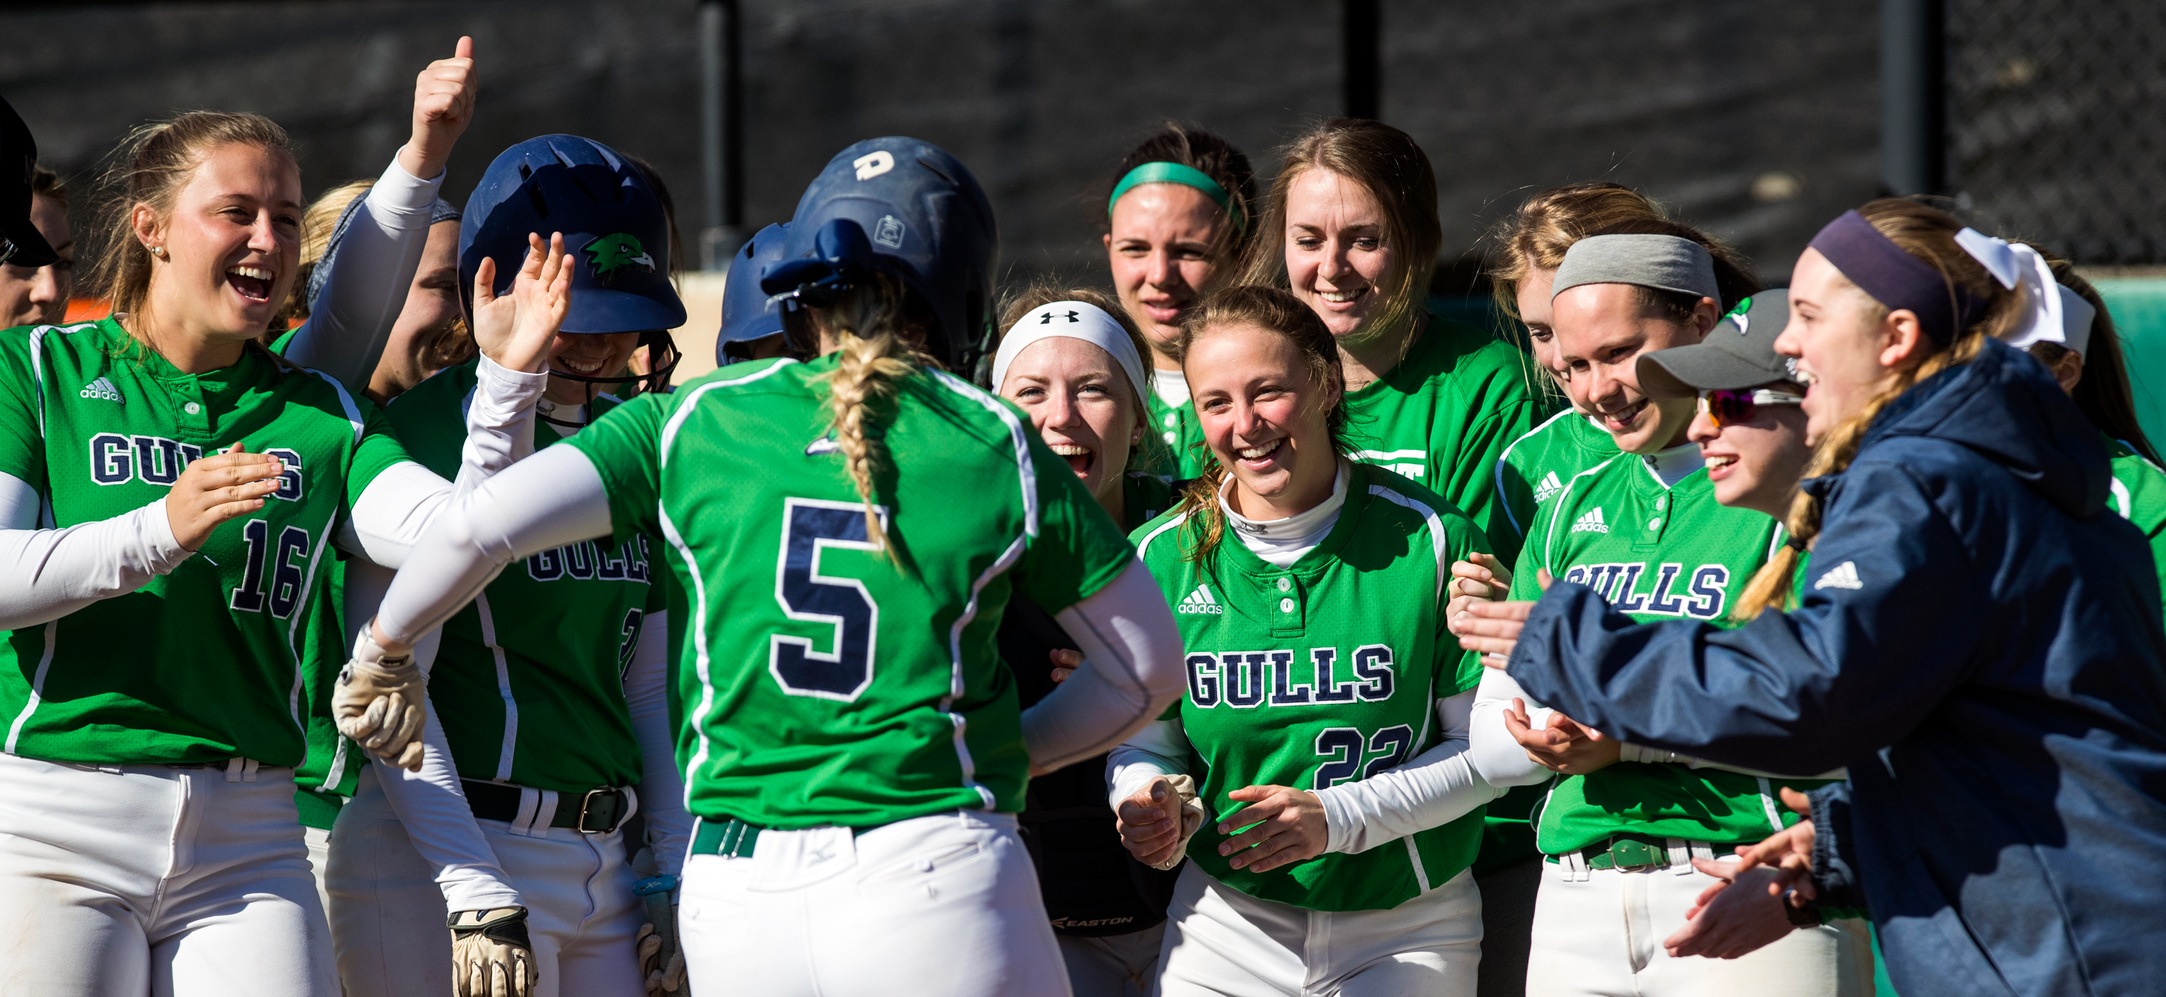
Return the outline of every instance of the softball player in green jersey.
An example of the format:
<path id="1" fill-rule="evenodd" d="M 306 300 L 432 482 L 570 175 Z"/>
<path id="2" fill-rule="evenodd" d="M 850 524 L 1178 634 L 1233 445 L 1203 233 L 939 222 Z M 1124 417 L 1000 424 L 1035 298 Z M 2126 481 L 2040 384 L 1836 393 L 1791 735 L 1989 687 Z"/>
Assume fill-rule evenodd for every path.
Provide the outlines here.
<path id="1" fill-rule="evenodd" d="M 1478 549 L 1485 539 L 1473 522 L 1419 483 L 1342 457 L 1336 436 L 1345 424 L 1337 350 L 1325 326 L 1303 302 L 1278 289 L 1236 286 L 1205 300 L 1184 339 L 1184 354 L 1220 471 L 1196 483 L 1183 506 L 1135 532 L 1138 547 L 1183 631 L 1189 687 L 1177 713 L 1116 750 L 1109 763 L 1110 790 L 1130 852 L 1158 865 L 1188 857 L 1173 898 L 1160 967 L 1159 994 L 1472 994 L 1479 956 L 1480 902 L 1469 871 L 1481 834 L 1481 808 L 1496 795 L 1462 756 L 1479 664 L 1443 628 L 1449 564 Z M 1196 832 L 1171 808 L 1169 789 L 1190 785 L 1211 826 Z"/>
<path id="2" fill-rule="evenodd" d="M 697 828 L 685 867 L 681 928 L 694 992 L 889 994 L 902 979 L 954 994 L 1067 993 L 1066 979 L 1012 815 L 1021 805 L 1026 776 L 1098 754 L 1162 711 L 1178 692 L 1178 638 L 1166 607 L 1115 525 L 1010 406 L 931 365 L 973 366 L 986 345 L 994 235 L 990 207 L 968 170 L 941 150 L 913 139 L 862 141 L 836 155 L 800 201 L 783 261 L 769 266 L 763 287 L 791 298 L 788 332 L 820 358 L 728 366 L 666 395 L 643 395 L 482 485 L 474 503 L 446 521 L 413 569 L 400 572 L 370 629 L 379 645 L 400 651 L 454 611 L 506 561 L 587 538 L 659 530 L 686 598 L 677 750 Z M 1010 591 L 1024 591 L 1078 638 L 1084 664 L 1045 700 L 1023 713 L 992 641 Z"/>
<path id="3" fill-rule="evenodd" d="M 1192 126 L 1170 122 L 1128 152 L 1110 186 L 1107 230 L 1102 237 L 1119 303 L 1148 343 L 1151 387 L 1146 397 L 1151 424 L 1166 444 L 1166 452 L 1148 451 L 1135 469 L 1187 481 L 1200 475 L 1210 458 L 1200 432 L 1177 351 L 1183 318 L 1201 298 L 1232 275 L 1258 228 L 1251 223 L 1257 194 L 1253 173 L 1246 155 L 1221 137 Z"/>
<path id="4" fill-rule="evenodd" d="M 1322 318 L 1339 345 L 1347 379 L 1348 441 L 1353 456 L 1421 482 L 1473 518 L 1491 537 L 1492 549 L 1508 559 L 1518 547 L 1494 490 L 1494 464 L 1505 447 L 1542 418 L 1534 376 L 1523 353 L 1481 331 L 1425 315 L 1423 302 L 1442 238 L 1435 197 L 1436 183 L 1427 156 L 1407 133 L 1374 121 L 1338 118 L 1324 121 L 1286 147 L 1244 270 L 1248 283 L 1284 283 Z"/>
<path id="5" fill-rule="evenodd" d="M 1601 415 L 1623 454 L 1575 476 L 1536 515 L 1511 583 L 1514 601 L 1538 597 L 1543 573 L 1595 587 L 1618 609 L 1642 620 L 1666 618 L 1726 619 L 1751 576 L 1781 541 L 1777 523 L 1762 512 L 1718 506 L 1703 454 L 1686 440 L 1692 392 L 1665 391 L 1636 360 L 1654 350 L 1691 346 L 1712 325 L 1714 282 L 1706 249 L 1688 238 L 1635 234 L 1590 237 L 1573 246 L 1556 276 L 1555 318 L 1560 359 L 1576 406 Z M 1795 821 L 1775 791 L 1812 782 L 1723 769 L 1625 747 L 1549 716 L 1513 716 L 1512 731 L 1494 717 L 1476 716 L 1474 740 L 1541 751 L 1560 769 L 1535 820 L 1537 846 L 1547 856 L 1532 936 L 1527 992 L 1542 995 L 1636 992 L 1716 995 L 1745 989 L 1805 994 L 1854 991 L 1867 960 L 1863 935 L 1835 928 L 1791 934 L 1739 961 L 1684 959 L 1657 951 L 1653 941 L 1677 935 L 1701 891 L 1714 882 L 1689 861 L 1724 856 Z M 1736 315 L 1715 329 L 1721 345 L 1742 337 L 1735 329 L 1760 326 L 1767 347 L 1781 327 L 1768 310 L 1758 310 L 1761 323 Z M 1529 727 L 1539 724 L 1584 751 L 1548 746 Z M 1489 694 L 1502 699 L 1507 678 L 1492 679 Z"/>
<path id="6" fill-rule="evenodd" d="M 6 558 L 0 703 L 8 718 L 0 771 L 0 928 L 29 955 L 0 965 L 0 989 L 62 994 L 335 994 L 328 938 L 294 811 L 291 769 L 304 755 L 300 689 L 310 643 L 338 640 L 337 623 L 312 600 L 329 547 L 397 564 L 454 492 L 442 479 L 410 462 L 373 408 L 326 375 L 287 364 L 253 344 L 291 283 L 297 259 L 300 179 L 282 130 L 259 116 L 197 111 L 139 131 L 115 161 L 129 208 L 102 277 L 117 314 L 99 322 L 1 333 L 0 502 Z"/>
<path id="7" fill-rule="evenodd" d="M 2050 269 L 2057 282 L 2058 299 L 2049 317 L 2060 317 L 2058 337 L 2045 332 L 2055 324 L 2034 321 L 2027 327 L 2040 330 L 2013 341 L 2051 368 L 2060 384 L 2106 438 L 2112 477 L 2108 507 L 2136 525 L 2145 535 L 2158 566 L 2162 587 L 2166 589 L 2166 472 L 2161 472 L 2159 455 L 2136 418 L 2125 358 L 2112 317 L 2093 286 L 2065 262 L 2053 261 Z"/>
<path id="8" fill-rule="evenodd" d="M 1029 289 L 1006 307 L 1006 331 L 994 360 L 991 384 L 1023 410 L 1044 443 L 1071 465 L 1077 478 L 1123 529 L 1139 526 L 1171 508 L 1171 486 L 1161 477 L 1127 470 L 1134 449 L 1154 442 L 1143 401 L 1149 392 L 1141 336 L 1121 318 L 1120 303 L 1099 291 L 1046 288 Z M 1019 823 L 1037 869 L 1039 886 L 1074 992 L 1080 997 L 1109 997 L 1148 992 L 1156 973 L 1172 874 L 1140 865 L 1123 848 L 1105 801 L 1104 762 L 1101 756 L 1031 779 Z M 1021 595 L 1012 596 L 998 632 L 999 653 L 1015 674 L 1020 703 L 1028 708 L 1048 695 L 1080 657 L 1073 638 L 1043 609 Z"/>

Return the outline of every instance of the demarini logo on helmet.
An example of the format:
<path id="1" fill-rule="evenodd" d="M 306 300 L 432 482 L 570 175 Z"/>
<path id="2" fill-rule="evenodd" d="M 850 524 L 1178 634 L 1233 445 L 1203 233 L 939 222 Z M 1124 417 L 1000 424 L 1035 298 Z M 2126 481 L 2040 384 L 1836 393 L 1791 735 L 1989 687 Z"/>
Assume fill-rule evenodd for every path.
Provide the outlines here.
<path id="1" fill-rule="evenodd" d="M 652 274 L 657 268 L 653 257 L 646 251 L 638 238 L 622 232 L 598 237 L 580 248 L 587 255 L 589 268 L 594 277 L 606 281 L 628 268 Z"/>

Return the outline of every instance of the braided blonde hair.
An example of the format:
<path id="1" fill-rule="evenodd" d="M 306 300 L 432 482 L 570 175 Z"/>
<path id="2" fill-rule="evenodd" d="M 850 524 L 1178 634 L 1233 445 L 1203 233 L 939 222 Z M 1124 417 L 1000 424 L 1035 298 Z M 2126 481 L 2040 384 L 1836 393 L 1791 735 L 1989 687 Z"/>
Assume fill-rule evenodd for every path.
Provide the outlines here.
<path id="1" fill-rule="evenodd" d="M 1984 316 L 1944 346 L 1924 337 L 1920 347 L 1936 351 L 1918 363 L 1893 372 L 1889 386 L 1837 426 L 1819 443 L 1802 476 L 1808 478 L 1838 473 L 1850 466 L 1880 410 L 1918 382 L 1975 359 L 1987 339 L 2018 320 L 2018 295 L 2005 289 L 1953 239 L 1964 225 L 1947 213 L 1920 203 L 1897 198 L 1882 198 L 1858 210 L 1879 232 L 1911 255 L 1932 265 L 1949 281 L 1951 295 L 1957 286 L 1989 305 Z M 1735 615 L 1740 620 L 1790 607 L 1794 576 L 1804 551 L 1820 533 L 1823 511 L 1817 498 L 1801 488 L 1785 521 L 1791 539 L 1753 577 L 1739 600 Z M 1875 301 L 1871 321 L 1877 324 L 1889 314 L 1887 307 Z"/>
<path id="2" fill-rule="evenodd" d="M 919 349 L 926 320 L 897 281 L 881 276 L 845 292 L 831 305 L 804 309 L 802 316 L 824 347 L 831 345 L 839 355 L 836 369 L 820 378 L 826 388 L 831 434 L 844 460 L 845 470 L 864 505 L 868 540 L 888 551 L 886 532 L 880 521 L 876 496 L 878 479 L 888 468 L 889 458 L 883 439 L 902 380 L 921 367 L 938 365 Z"/>

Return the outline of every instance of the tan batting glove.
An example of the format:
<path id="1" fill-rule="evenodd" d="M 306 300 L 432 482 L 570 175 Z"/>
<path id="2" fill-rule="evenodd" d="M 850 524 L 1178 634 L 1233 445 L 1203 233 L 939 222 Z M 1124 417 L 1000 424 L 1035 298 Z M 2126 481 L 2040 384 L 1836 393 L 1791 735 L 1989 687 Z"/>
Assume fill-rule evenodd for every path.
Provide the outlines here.
<path id="1" fill-rule="evenodd" d="M 1207 817 L 1204 805 L 1197 795 L 1196 784 L 1192 776 L 1184 774 L 1162 777 L 1179 796 L 1178 812 L 1180 817 L 1180 828 L 1178 841 L 1170 856 L 1164 863 L 1153 866 L 1163 871 L 1171 870 L 1185 857 L 1187 844 L 1206 822 Z"/>
<path id="2" fill-rule="evenodd" d="M 517 906 L 485 910 L 452 912 L 448 921 L 453 937 L 454 997 L 529 997 L 539 979 L 527 928 L 528 910 Z"/>
<path id="3" fill-rule="evenodd" d="M 373 755 L 409 771 L 419 771 L 422 760 L 421 731 L 425 717 L 425 677 L 414 662 L 410 651 L 394 657 L 373 641 L 373 622 L 362 627 L 350 660 L 340 671 L 332 698 L 332 711 L 339 731 Z"/>
<path id="4" fill-rule="evenodd" d="M 635 939 L 637 953 L 644 979 L 644 986 L 648 997 L 678 997 L 685 993 L 686 969 L 682 952 L 678 945 L 673 928 L 666 932 L 658 930 L 652 921 L 642 924 Z M 674 918 L 674 905 L 670 905 L 670 916 Z"/>

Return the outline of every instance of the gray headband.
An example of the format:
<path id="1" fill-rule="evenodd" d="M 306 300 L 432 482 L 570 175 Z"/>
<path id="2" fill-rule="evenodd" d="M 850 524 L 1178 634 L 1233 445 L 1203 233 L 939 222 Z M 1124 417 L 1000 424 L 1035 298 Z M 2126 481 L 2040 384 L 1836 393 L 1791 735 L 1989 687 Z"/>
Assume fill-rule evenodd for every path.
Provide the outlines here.
<path id="1" fill-rule="evenodd" d="M 1703 246 L 1691 239 L 1659 234 L 1613 234 L 1587 237 L 1571 245 L 1560 265 L 1553 283 L 1552 298 L 1570 288 L 1586 284 L 1627 284 L 1721 300 L 1711 256 Z"/>

